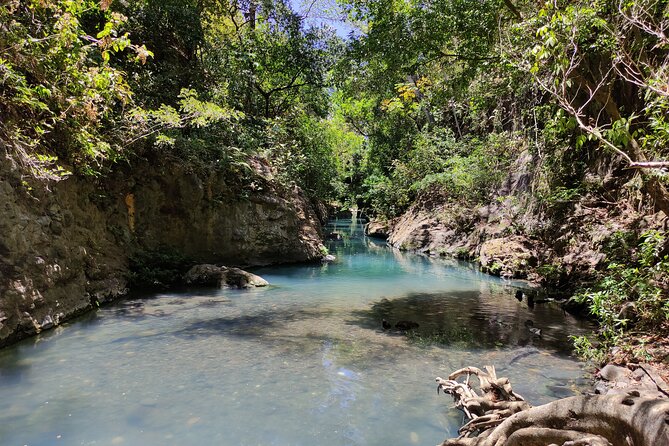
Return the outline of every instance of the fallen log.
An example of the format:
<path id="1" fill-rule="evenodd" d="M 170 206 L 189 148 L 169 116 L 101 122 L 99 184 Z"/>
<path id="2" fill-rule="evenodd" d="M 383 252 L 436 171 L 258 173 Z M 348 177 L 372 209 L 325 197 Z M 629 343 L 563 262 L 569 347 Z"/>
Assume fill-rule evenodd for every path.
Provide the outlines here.
<path id="1" fill-rule="evenodd" d="M 458 438 L 445 440 L 441 446 L 669 446 L 669 399 L 661 398 L 635 390 L 621 394 L 599 395 L 584 395 L 561 399 L 541 406 L 533 407 L 521 396 L 514 391 L 508 378 L 497 378 L 494 367 L 486 366 L 485 371 L 474 367 L 466 367 L 451 374 L 447 379 L 437 378 L 437 392 L 443 391 L 453 397 L 457 408 L 463 411 L 469 420 L 460 429 Z M 473 387 L 473 377 L 478 383 L 478 390 Z"/>

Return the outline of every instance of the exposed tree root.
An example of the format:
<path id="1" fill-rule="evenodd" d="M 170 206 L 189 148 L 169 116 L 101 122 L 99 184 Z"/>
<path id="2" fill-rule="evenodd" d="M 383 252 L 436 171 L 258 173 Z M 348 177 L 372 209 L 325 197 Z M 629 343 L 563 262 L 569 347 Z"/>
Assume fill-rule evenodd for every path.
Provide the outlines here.
<path id="1" fill-rule="evenodd" d="M 474 367 L 469 367 L 456 371 L 446 379 L 437 378 L 438 389 L 453 396 L 457 407 L 467 415 L 469 421 L 459 429 L 459 438 L 444 441 L 443 446 L 660 446 L 669 446 L 669 400 L 645 396 L 636 390 L 620 395 L 588 395 L 566 398 L 541 406 L 533 407 L 513 390 L 508 378 L 497 378 L 494 367 L 486 366 L 484 371 Z M 470 382 L 472 377 L 477 377 L 480 391 L 475 391 Z M 457 380 L 466 375 L 464 382 Z"/>

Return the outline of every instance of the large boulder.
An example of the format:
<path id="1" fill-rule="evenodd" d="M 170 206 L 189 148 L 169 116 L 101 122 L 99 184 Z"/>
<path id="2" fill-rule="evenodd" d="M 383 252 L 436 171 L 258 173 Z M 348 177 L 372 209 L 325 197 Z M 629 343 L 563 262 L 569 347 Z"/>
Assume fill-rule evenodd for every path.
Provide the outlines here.
<path id="1" fill-rule="evenodd" d="M 523 237 L 517 236 L 509 236 L 511 237 L 497 238 L 485 241 L 481 246 L 479 256 L 479 260 L 482 271 L 495 275 L 514 278 L 525 278 L 533 267 L 536 267 L 538 261 L 536 252 L 534 251 L 532 242 Z"/>
<path id="2" fill-rule="evenodd" d="M 238 268 L 231 268 L 209 264 L 200 264 L 192 267 L 184 276 L 184 282 L 189 285 L 204 286 L 215 286 L 223 288 L 248 288 L 261 287 L 269 285 L 267 281 L 261 277 Z"/>
<path id="3" fill-rule="evenodd" d="M 222 287 L 241 288 L 248 288 L 269 286 L 269 284 L 266 280 L 259 276 L 237 268 L 230 268 L 222 267 L 223 271 L 223 276 L 221 285 Z"/>
<path id="4" fill-rule="evenodd" d="M 216 265 L 208 264 L 194 265 L 184 276 L 184 281 L 187 285 L 206 286 L 220 286 L 223 274 L 222 268 Z"/>
<path id="5" fill-rule="evenodd" d="M 473 256 L 483 236 L 480 230 L 473 228 L 474 221 L 469 214 L 461 213 L 447 205 L 434 209 L 423 209 L 420 204 L 411 208 L 400 217 L 393 220 L 389 234 L 388 243 L 392 246 L 404 251 L 411 251 L 428 255 L 450 256 L 461 258 L 469 258 Z M 452 219 L 444 216 L 453 215 Z"/>
<path id="6" fill-rule="evenodd" d="M 365 234 L 369 237 L 378 238 L 386 240 L 389 236 L 391 231 L 390 225 L 386 222 L 382 222 L 377 220 L 372 220 L 365 225 Z"/>

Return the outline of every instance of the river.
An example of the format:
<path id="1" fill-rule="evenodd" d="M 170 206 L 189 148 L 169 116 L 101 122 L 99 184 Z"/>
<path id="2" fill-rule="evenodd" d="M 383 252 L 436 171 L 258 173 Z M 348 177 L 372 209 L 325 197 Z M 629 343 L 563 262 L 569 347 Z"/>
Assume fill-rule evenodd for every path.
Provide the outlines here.
<path id="1" fill-rule="evenodd" d="M 206 290 L 160 293 L 121 301 L 31 339 L 0 350 L 0 445 L 83 445 L 434 445 L 456 434 L 463 416 L 451 406 L 450 396 L 437 395 L 434 379 L 463 366 L 495 364 L 499 376 L 509 376 L 517 392 L 536 405 L 583 391 L 588 383 L 581 363 L 570 357 L 568 336 L 586 332 L 590 325 L 563 312 L 556 304 L 529 305 L 514 299 L 515 285 L 480 273 L 468 264 L 401 253 L 363 235 L 360 223 L 340 219 L 329 227 L 343 234 L 343 240 L 329 243 L 330 251 L 338 257 L 334 264 L 277 266 L 253 270 L 271 283 L 271 287 L 248 290 Z M 383 318 L 393 324 L 400 320 L 416 321 L 420 327 L 409 333 L 381 328 Z M 543 331 L 541 337 L 532 334 L 527 327 L 528 320 Z"/>

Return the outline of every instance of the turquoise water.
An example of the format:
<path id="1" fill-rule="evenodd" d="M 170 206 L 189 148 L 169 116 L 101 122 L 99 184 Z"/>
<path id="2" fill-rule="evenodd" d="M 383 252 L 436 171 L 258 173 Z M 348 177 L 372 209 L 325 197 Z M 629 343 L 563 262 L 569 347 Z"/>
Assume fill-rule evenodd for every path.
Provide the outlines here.
<path id="1" fill-rule="evenodd" d="M 455 434 L 463 418 L 446 396 L 437 396 L 434 379 L 465 365 L 495 364 L 498 374 L 510 377 L 515 389 L 536 405 L 576 393 L 588 385 L 581 364 L 568 356 L 568 335 L 582 333 L 589 328 L 550 303 L 530 307 L 514 298 L 515 289 L 508 283 L 480 274 L 466 264 L 400 253 L 362 236 L 360 224 L 341 220 L 331 226 L 345 238 L 328 246 L 338 259 L 334 264 L 269 267 L 255 270 L 272 284 L 269 288 L 249 290 L 210 290 L 157 294 L 118 303 L 32 339 L 0 351 L 0 445 L 434 445 Z M 421 325 L 409 335 L 380 327 L 382 318 L 392 322 L 408 319 Z M 531 334 L 525 324 L 528 319 L 543 331 L 541 339 Z"/>

